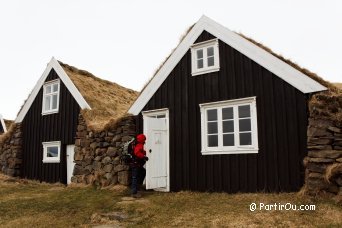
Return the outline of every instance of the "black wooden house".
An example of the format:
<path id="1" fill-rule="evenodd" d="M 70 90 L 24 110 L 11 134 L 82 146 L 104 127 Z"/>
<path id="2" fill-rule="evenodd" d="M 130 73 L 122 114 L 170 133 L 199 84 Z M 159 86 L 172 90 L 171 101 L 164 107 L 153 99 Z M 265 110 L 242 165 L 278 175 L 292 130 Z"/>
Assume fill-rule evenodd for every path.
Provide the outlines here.
<path id="1" fill-rule="evenodd" d="M 297 191 L 303 184 L 304 176 L 303 159 L 307 152 L 307 108 L 309 95 L 326 89 L 325 87 L 261 47 L 208 18 L 203 16 L 189 31 L 177 47 L 154 76 L 128 111 L 137 117 L 138 131 L 147 134 L 146 150 L 150 159 L 147 163 L 147 173 L 146 184 L 148 188 L 164 191 L 174 191 L 185 190 L 239 192 L 274 191 Z"/>
<path id="2" fill-rule="evenodd" d="M 69 183 L 73 174 L 74 164 L 74 147 L 77 127 L 80 114 L 82 110 L 92 114 L 86 119 L 87 114 L 83 116 L 89 127 L 94 127 L 92 118 L 96 119 L 97 123 L 102 123 L 98 120 L 108 120 L 122 114 L 118 106 L 128 106 L 124 111 L 125 113 L 131 103 L 132 99 L 130 94 L 136 94 L 131 90 L 127 89 L 117 84 L 96 77 L 90 73 L 62 63 L 52 58 L 39 80 L 21 109 L 15 121 L 17 123 L 21 123 L 22 135 L 22 161 L 20 173 L 23 178 L 33 179 L 48 182 L 54 182 Z"/>

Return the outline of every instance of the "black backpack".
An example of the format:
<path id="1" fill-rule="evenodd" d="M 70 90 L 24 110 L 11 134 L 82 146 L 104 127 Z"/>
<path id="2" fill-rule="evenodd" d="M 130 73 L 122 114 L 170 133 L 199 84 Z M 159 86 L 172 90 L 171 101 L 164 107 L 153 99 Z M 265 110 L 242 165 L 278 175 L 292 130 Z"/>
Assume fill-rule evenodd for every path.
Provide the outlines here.
<path id="1" fill-rule="evenodd" d="M 134 149 L 136 144 L 136 140 L 134 136 L 133 138 L 125 143 L 124 142 L 123 149 L 121 157 L 121 163 L 128 164 L 134 163 L 135 161 Z"/>

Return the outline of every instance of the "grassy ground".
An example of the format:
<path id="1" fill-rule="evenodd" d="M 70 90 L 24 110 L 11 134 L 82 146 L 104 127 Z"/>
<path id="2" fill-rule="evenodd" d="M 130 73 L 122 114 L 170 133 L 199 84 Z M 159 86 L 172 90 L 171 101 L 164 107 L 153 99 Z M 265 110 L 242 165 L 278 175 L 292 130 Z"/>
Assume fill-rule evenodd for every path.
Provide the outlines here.
<path id="1" fill-rule="evenodd" d="M 168 193 L 147 192 L 140 200 L 127 197 L 129 191 L 121 187 L 98 190 L 92 187 L 65 187 L 61 185 L 42 184 L 29 181 L 10 181 L 0 177 L 0 227 L 71 227 L 75 226 L 88 227 L 101 224 L 109 224 L 114 227 L 148 227 L 189 226 L 196 227 L 235 226 L 270 227 L 279 226 L 284 227 L 291 226 L 301 226 L 308 227 L 317 226 L 342 227 L 342 206 L 332 200 L 320 198 L 313 199 L 301 196 L 295 193 L 269 194 L 260 193 L 254 194 L 197 193 L 190 192 Z M 258 207 L 260 203 L 269 204 L 279 203 L 283 204 L 290 203 L 294 205 L 308 204 L 317 206 L 315 211 L 297 211 L 275 210 L 269 211 L 263 210 L 249 211 L 249 205 L 255 201 Z"/>

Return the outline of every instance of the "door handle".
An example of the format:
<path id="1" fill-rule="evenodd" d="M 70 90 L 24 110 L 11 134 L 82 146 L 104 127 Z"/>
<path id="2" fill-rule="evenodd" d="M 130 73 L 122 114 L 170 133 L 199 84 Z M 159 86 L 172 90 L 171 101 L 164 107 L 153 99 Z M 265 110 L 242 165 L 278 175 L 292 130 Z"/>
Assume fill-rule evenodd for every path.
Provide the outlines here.
<path id="1" fill-rule="evenodd" d="M 152 153 L 152 151 L 153 150 L 149 149 L 149 153 Z"/>

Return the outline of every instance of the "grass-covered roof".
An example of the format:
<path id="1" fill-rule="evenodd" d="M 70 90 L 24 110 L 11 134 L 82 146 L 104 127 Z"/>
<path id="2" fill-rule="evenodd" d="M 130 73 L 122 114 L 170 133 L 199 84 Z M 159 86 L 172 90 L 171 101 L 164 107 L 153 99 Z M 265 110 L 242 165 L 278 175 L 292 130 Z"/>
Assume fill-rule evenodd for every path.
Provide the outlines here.
<path id="1" fill-rule="evenodd" d="M 87 71 L 78 69 L 65 63 L 59 62 L 64 70 L 73 82 L 84 98 L 90 106 L 92 110 L 83 110 L 81 111 L 89 127 L 94 130 L 100 130 L 111 120 L 120 118 L 126 114 L 128 109 L 131 105 L 138 95 L 138 92 L 121 86 L 116 83 L 101 79 L 95 76 Z"/>

